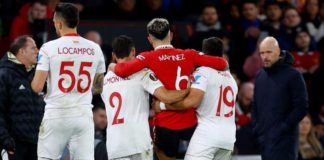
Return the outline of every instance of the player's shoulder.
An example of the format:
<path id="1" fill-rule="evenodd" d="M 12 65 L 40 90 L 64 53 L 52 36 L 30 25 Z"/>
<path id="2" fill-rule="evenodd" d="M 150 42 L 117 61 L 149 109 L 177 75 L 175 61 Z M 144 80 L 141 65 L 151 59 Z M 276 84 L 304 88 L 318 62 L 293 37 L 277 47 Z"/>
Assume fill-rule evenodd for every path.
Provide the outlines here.
<path id="1" fill-rule="evenodd" d="M 217 71 L 213 69 L 208 67 L 202 66 L 197 68 L 196 67 L 195 73 L 205 74 L 206 76 L 210 74 L 210 72 L 212 72 Z"/>
<path id="2" fill-rule="evenodd" d="M 48 54 L 53 53 L 50 51 L 56 50 L 56 49 L 59 45 L 59 41 L 60 37 L 59 39 L 52 40 L 45 43 L 41 46 L 40 51 L 46 53 L 44 54 Z"/>
<path id="3" fill-rule="evenodd" d="M 146 77 L 148 76 L 152 76 L 152 74 L 154 78 L 155 77 L 154 73 L 149 69 L 145 68 L 146 69 L 142 69 L 141 71 L 135 73 L 128 77 L 131 79 L 136 80 L 142 80 Z"/>
<path id="4" fill-rule="evenodd" d="M 203 53 L 198 51 L 194 49 L 185 49 L 184 51 L 185 53 L 198 54 L 203 54 Z"/>
<path id="5" fill-rule="evenodd" d="M 141 52 L 140 54 L 135 57 L 140 60 L 144 60 L 147 59 L 151 54 L 152 56 L 152 51 L 144 51 L 146 52 Z"/>

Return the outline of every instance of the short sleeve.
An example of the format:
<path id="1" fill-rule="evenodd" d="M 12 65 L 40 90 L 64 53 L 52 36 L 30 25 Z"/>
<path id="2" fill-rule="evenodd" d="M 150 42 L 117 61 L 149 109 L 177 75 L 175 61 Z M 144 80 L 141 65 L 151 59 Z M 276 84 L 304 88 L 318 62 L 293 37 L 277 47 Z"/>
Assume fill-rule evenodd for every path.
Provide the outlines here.
<path id="1" fill-rule="evenodd" d="M 155 90 L 161 87 L 163 87 L 163 84 L 158 79 L 152 71 L 148 70 L 145 74 L 142 80 L 142 82 L 141 80 L 143 86 L 146 91 L 153 95 Z"/>
<path id="2" fill-rule="evenodd" d="M 191 88 L 193 88 L 201 90 L 205 92 L 206 92 L 208 83 L 207 76 L 206 78 L 207 73 L 202 70 L 198 68 L 193 74 L 192 83 Z"/>
<path id="3" fill-rule="evenodd" d="M 46 50 L 44 46 L 40 48 L 39 53 L 37 59 L 37 65 L 36 70 L 49 71 L 50 65 L 50 60 L 49 60 L 50 58 L 47 51 Z"/>
<path id="4" fill-rule="evenodd" d="M 97 68 L 96 73 L 100 74 L 105 72 L 106 71 L 105 60 L 101 49 L 99 48 L 101 47 L 98 47 L 99 59 L 98 67 Z"/>

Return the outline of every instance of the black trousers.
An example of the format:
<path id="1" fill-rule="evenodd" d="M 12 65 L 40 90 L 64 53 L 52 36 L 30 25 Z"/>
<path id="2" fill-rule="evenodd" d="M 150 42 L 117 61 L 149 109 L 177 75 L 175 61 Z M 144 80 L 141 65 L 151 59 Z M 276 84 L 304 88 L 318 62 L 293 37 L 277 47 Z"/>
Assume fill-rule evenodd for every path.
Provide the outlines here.
<path id="1" fill-rule="evenodd" d="M 15 141 L 16 145 L 16 151 L 14 155 L 10 155 L 9 158 L 11 160 L 37 160 L 37 144 L 30 143 L 26 142 L 19 141 Z"/>

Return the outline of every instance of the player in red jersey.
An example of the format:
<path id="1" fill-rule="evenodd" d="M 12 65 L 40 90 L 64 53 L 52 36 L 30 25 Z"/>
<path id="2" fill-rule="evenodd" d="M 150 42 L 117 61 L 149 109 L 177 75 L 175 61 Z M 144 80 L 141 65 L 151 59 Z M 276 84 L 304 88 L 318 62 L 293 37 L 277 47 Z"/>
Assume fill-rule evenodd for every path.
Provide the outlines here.
<path id="1" fill-rule="evenodd" d="M 137 56 L 137 58 L 129 62 L 109 65 L 111 70 L 112 68 L 118 76 L 124 77 L 128 76 L 145 68 L 150 68 L 157 76 L 167 89 L 174 90 L 178 90 L 185 89 L 189 80 L 189 75 L 191 75 L 195 66 L 206 66 L 221 70 L 227 69 L 228 65 L 226 60 L 220 57 L 207 56 L 193 50 L 185 50 L 173 48 L 171 44 L 172 34 L 170 31 L 170 25 L 166 19 L 156 18 L 151 21 L 147 24 L 148 38 L 150 44 L 154 47 L 154 51 L 144 52 Z M 195 128 L 197 121 L 194 109 L 189 109 L 181 112 L 167 111 L 161 112 L 156 115 L 154 123 L 155 125 L 155 144 L 158 149 L 158 155 L 160 159 L 174 159 L 176 156 L 180 139 L 190 140 Z"/>

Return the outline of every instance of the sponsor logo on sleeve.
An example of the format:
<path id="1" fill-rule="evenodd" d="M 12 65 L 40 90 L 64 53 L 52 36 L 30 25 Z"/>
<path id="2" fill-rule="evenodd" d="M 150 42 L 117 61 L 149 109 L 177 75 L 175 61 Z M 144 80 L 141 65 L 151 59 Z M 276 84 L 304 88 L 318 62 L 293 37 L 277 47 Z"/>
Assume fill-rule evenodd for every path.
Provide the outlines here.
<path id="1" fill-rule="evenodd" d="M 140 55 L 136 56 L 136 58 L 140 60 L 144 60 L 146 58 L 144 56 Z"/>
<path id="2" fill-rule="evenodd" d="M 197 75 L 193 77 L 192 84 L 201 84 L 197 81 L 201 78 L 201 75 Z"/>

